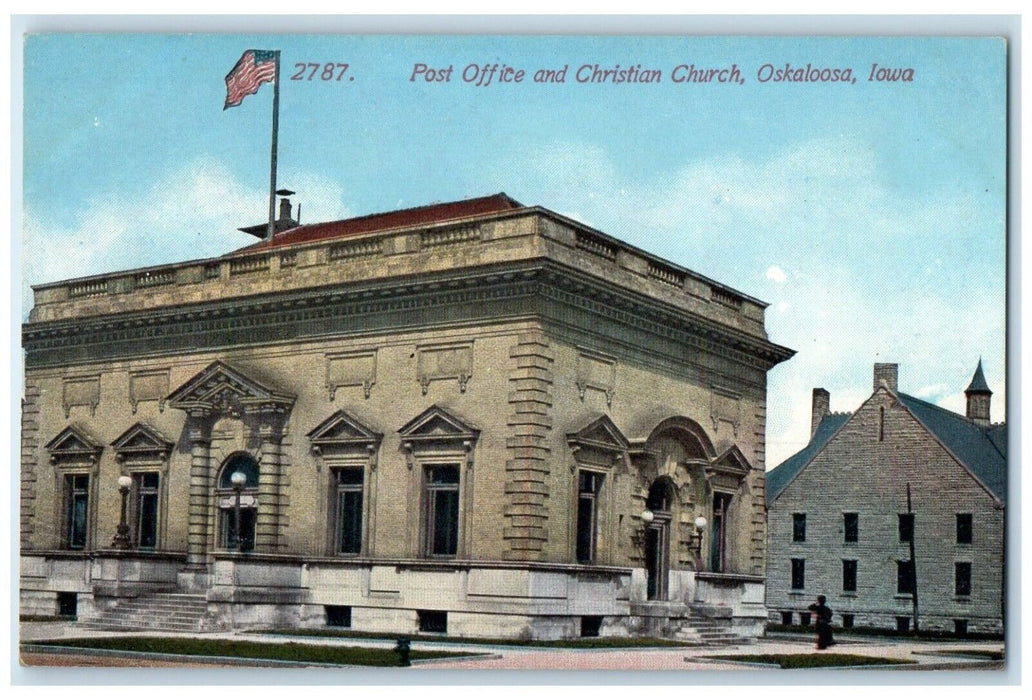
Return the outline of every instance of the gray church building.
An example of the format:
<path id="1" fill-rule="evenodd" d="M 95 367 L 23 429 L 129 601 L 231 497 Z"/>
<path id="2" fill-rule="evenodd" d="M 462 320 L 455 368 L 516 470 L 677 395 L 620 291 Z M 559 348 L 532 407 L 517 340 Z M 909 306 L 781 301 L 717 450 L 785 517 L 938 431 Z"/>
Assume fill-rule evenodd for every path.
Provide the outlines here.
<path id="1" fill-rule="evenodd" d="M 1002 633 L 1004 625 L 1005 512 L 1007 477 L 1006 425 L 990 423 L 991 394 L 980 361 L 966 392 L 966 415 L 959 415 L 899 391 L 897 364 L 875 363 L 872 395 L 852 413 L 829 413 L 830 395 L 823 389 L 813 389 L 811 443 L 767 474 L 768 546 L 766 601 L 773 624 L 809 624 L 808 605 L 819 595 L 825 595 L 839 626 L 956 633 Z"/>

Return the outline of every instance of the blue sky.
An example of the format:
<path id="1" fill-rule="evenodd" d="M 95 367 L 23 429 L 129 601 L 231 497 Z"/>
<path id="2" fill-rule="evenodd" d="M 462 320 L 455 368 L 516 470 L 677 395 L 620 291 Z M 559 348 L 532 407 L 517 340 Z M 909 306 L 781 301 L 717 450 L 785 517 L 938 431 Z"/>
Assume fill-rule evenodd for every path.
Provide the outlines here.
<path id="1" fill-rule="evenodd" d="M 282 50 L 279 185 L 297 191 L 306 223 L 499 192 L 561 212 L 768 302 L 767 325 L 771 339 L 799 353 L 769 374 L 768 468 L 799 450 L 809 438 L 810 389 L 818 385 L 830 390 L 833 410 L 852 410 L 870 393 L 873 362 L 899 362 L 901 390 L 962 412 L 964 390 L 980 356 L 993 392 L 993 420 L 1004 420 L 1006 141 L 1006 53 L 1000 39 L 919 38 L 601 37 L 102 35 L 53 34 L 30 37 L 24 55 L 23 285 L 220 254 L 254 241 L 235 228 L 261 222 L 266 214 L 272 89 L 268 85 L 237 108 L 223 111 L 225 75 L 247 47 Z M 766 64 L 854 69 L 856 84 L 759 83 L 756 71 Z M 571 80 L 577 66 L 660 68 L 664 79 L 658 84 L 584 85 Z M 466 65 L 498 62 L 528 70 L 523 84 L 473 87 L 459 77 Z M 744 85 L 673 84 L 669 72 L 680 63 L 706 67 L 739 67 Z M 348 62 L 351 81 L 289 80 L 296 62 Z M 868 83 L 871 64 L 914 68 L 913 83 Z M 409 81 L 414 63 L 455 68 L 448 85 Z M 565 85 L 531 83 L 533 70 L 567 65 L 571 74 Z"/>

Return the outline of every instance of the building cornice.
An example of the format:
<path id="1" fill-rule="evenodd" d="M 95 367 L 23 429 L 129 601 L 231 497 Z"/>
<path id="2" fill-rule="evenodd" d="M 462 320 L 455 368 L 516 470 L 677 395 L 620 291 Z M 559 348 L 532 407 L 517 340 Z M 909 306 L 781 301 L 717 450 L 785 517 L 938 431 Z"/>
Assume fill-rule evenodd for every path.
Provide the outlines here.
<path id="1" fill-rule="evenodd" d="M 488 323 L 534 317 L 551 324 L 579 326 L 581 331 L 611 335 L 630 331 L 717 355 L 764 370 L 792 356 L 795 352 L 755 336 L 544 258 L 456 271 L 283 292 L 78 319 L 24 323 L 22 336 L 27 368 L 59 367 L 120 359 L 214 351 L 246 344 L 277 344 L 361 333 L 425 329 L 461 323 Z"/>

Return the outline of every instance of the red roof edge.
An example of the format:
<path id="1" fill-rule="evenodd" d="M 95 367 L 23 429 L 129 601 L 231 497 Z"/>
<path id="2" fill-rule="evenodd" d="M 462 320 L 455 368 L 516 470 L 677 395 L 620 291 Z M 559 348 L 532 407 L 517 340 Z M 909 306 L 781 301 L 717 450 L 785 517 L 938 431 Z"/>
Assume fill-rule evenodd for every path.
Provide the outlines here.
<path id="1" fill-rule="evenodd" d="M 440 223 L 452 220 L 525 208 L 524 205 L 502 192 L 492 195 L 443 203 L 436 203 L 412 208 L 373 214 L 342 220 L 302 225 L 276 234 L 271 242 L 262 241 L 239 249 L 233 253 L 251 252 L 291 245 L 352 236 L 398 228 Z"/>

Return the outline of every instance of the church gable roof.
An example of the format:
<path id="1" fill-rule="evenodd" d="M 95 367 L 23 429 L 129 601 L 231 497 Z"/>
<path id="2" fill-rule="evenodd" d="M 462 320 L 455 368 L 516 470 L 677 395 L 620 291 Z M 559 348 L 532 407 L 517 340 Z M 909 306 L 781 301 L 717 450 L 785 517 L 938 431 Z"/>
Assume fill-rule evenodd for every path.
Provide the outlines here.
<path id="1" fill-rule="evenodd" d="M 940 441 L 943 446 L 985 486 L 995 498 L 1005 502 L 1007 489 L 1006 430 L 1005 424 L 987 429 L 964 417 L 935 405 L 905 394 L 897 394 L 900 401 L 921 424 Z"/>
<path id="2" fill-rule="evenodd" d="M 766 502 L 769 507 L 799 473 L 806 467 L 828 442 L 853 415 L 849 413 L 833 413 L 827 415 L 821 422 L 808 445 L 794 455 L 787 459 L 774 469 L 766 473 Z"/>

